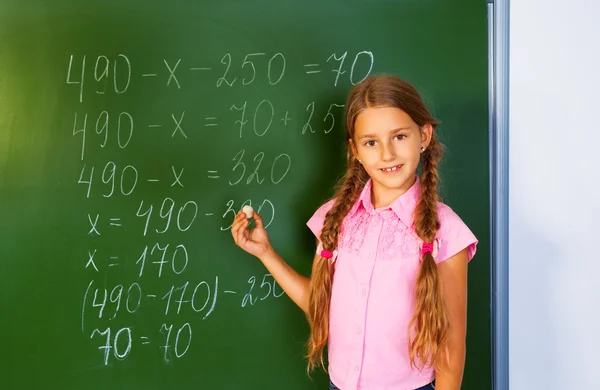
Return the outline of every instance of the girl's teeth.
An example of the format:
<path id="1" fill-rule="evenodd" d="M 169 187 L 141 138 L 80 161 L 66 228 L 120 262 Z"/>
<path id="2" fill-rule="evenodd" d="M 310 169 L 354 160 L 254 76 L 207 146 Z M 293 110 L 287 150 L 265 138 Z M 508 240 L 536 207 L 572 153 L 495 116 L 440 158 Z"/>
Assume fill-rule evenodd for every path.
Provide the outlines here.
<path id="1" fill-rule="evenodd" d="M 392 167 L 394 168 L 390 168 L 382 169 L 385 171 L 389 172 L 394 171 L 398 169 L 398 167 Z"/>

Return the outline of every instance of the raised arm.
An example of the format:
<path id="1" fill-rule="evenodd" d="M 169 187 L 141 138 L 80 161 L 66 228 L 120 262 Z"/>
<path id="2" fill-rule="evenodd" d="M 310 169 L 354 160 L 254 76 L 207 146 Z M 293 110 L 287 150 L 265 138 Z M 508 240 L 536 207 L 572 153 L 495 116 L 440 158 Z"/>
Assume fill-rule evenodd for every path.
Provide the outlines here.
<path id="1" fill-rule="evenodd" d="M 261 216 L 254 211 L 253 216 L 255 227 L 248 230 L 249 222 L 244 212 L 240 211 L 236 216 L 231 229 L 232 235 L 235 242 L 242 249 L 258 258 L 289 297 L 306 313 L 308 309 L 308 299 L 310 278 L 300 274 L 287 264 L 271 246 L 266 229 L 265 230 Z M 313 266 L 321 258 L 316 254 L 313 262 Z"/>

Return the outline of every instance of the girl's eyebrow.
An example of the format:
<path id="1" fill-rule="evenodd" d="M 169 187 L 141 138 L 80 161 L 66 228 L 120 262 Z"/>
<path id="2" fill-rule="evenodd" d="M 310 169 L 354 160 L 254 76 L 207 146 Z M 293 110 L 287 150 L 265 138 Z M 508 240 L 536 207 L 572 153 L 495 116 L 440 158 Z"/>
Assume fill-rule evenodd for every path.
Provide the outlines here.
<path id="1" fill-rule="evenodd" d="M 411 127 L 401 127 L 392 130 L 391 129 L 389 133 L 395 133 L 399 132 L 403 130 L 410 130 Z M 372 138 L 376 138 L 376 135 L 374 134 L 366 134 L 361 136 L 357 139 Z"/>

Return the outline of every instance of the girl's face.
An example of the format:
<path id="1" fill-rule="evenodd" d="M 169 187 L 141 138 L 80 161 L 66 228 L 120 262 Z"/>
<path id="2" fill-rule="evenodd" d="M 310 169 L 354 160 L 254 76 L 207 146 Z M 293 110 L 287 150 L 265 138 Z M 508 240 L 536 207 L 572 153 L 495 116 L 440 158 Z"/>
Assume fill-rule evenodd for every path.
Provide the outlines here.
<path id="1" fill-rule="evenodd" d="M 432 128 L 429 124 L 421 128 L 403 111 L 394 107 L 374 107 L 363 110 L 357 117 L 354 128 L 354 136 L 351 143 L 355 157 L 359 160 L 372 180 L 373 184 L 374 207 L 381 207 L 389 205 L 393 200 L 407 191 L 414 183 L 414 176 L 420 160 L 421 147 L 427 147 L 431 138 Z"/>

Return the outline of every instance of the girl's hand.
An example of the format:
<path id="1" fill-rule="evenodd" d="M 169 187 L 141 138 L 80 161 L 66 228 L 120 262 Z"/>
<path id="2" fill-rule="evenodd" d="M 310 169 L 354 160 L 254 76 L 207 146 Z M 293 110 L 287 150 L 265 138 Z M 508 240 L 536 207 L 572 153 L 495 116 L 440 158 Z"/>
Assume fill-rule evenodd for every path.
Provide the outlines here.
<path id="1" fill-rule="evenodd" d="M 250 254 L 260 258 L 262 256 L 272 249 L 267 232 L 263 224 L 262 218 L 254 211 L 252 217 L 255 223 L 255 227 L 252 229 L 247 229 L 250 223 L 243 211 L 239 211 L 236 216 L 231 228 L 232 235 L 235 242 L 242 249 Z"/>

